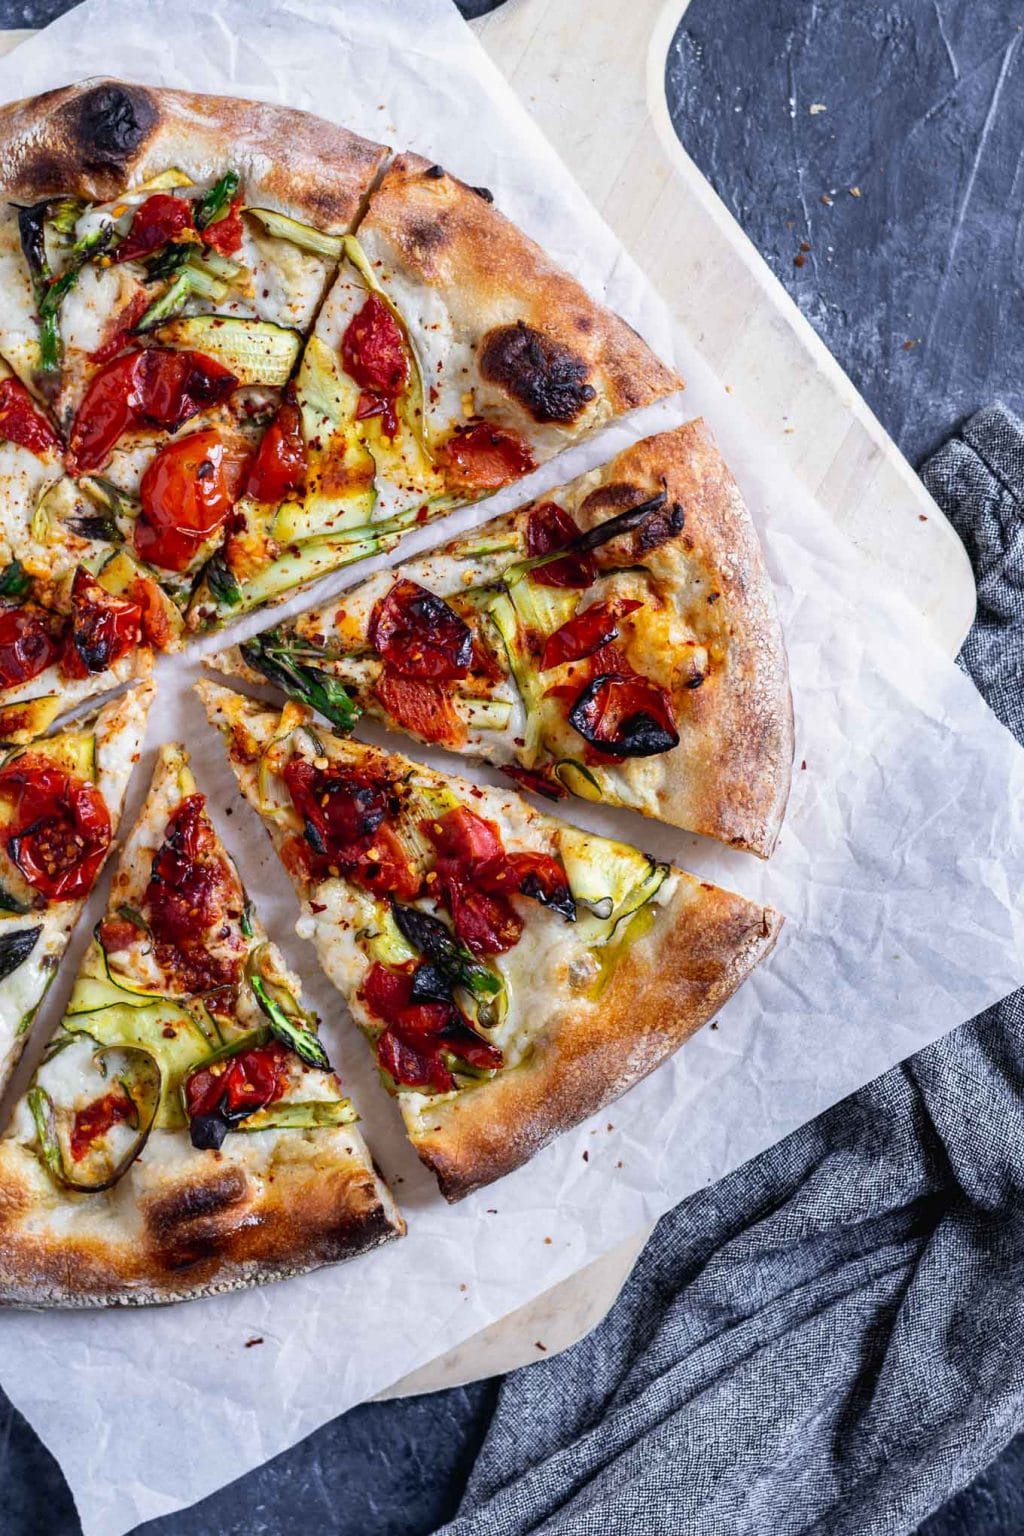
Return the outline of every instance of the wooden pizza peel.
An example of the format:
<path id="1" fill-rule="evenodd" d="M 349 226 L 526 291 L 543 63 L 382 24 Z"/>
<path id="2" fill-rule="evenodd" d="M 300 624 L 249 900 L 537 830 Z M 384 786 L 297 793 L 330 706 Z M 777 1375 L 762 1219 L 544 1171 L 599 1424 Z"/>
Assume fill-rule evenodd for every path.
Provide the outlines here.
<path id="1" fill-rule="evenodd" d="M 963 545 L 857 391 L 683 149 L 671 123 L 664 85 L 667 51 L 689 0 L 588 0 L 584 27 L 578 5 L 561 0 L 509 0 L 502 8 L 472 24 L 478 38 L 605 219 L 653 283 L 741 405 L 776 442 L 790 469 L 877 569 L 879 581 L 896 585 L 927 620 L 948 654 L 955 655 L 973 619 L 976 588 Z M 430 1392 L 508 1371 L 565 1349 L 595 1327 L 616 1299 L 651 1230 L 646 1228 L 555 1287 L 394 1384 L 382 1398 Z M 0 54 L 9 52 L 30 32 L 0 32 Z"/>

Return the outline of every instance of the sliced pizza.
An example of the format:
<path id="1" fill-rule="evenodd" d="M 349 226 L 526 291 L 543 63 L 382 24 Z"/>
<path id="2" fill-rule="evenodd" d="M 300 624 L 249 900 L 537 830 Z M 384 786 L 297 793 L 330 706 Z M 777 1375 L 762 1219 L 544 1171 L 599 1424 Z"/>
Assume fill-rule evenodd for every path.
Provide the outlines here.
<path id="1" fill-rule="evenodd" d="M 404 1232 L 404 1223 L 355 1126 L 357 1115 L 332 1070 L 312 1016 L 302 1006 L 298 981 L 270 942 L 206 811 L 182 747 L 162 747 L 149 796 L 121 856 L 106 916 L 97 926 L 58 1030 L 0 1145 L 0 1303 L 64 1306 L 166 1302 L 284 1277 L 359 1253 Z"/>
<path id="2" fill-rule="evenodd" d="M 468 187 L 436 165 L 409 154 L 396 157 L 372 194 L 355 236 L 345 238 L 341 269 L 324 302 L 298 372 L 260 450 L 248 493 L 235 509 L 236 533 L 225 543 L 221 565 L 193 597 L 189 622 L 203 628 L 273 600 L 317 576 L 393 547 L 403 530 L 513 482 L 614 417 L 670 394 L 682 385 L 627 324 L 595 301 L 494 207 L 487 189 Z"/>
<path id="3" fill-rule="evenodd" d="M 139 757 L 154 688 L 149 683 L 140 685 L 64 731 L 15 748 L 0 748 L 0 1092 L 19 1058 L 34 1017 L 56 971 L 78 917 L 112 847 L 131 773 Z"/>
<path id="4" fill-rule="evenodd" d="M 751 519 L 707 428 L 699 420 L 633 445 L 600 468 L 403 566 L 399 574 L 383 571 L 324 606 L 258 635 L 213 661 L 222 671 L 273 682 L 347 731 L 363 711 L 426 742 L 498 763 L 526 788 L 557 799 L 570 790 L 586 799 L 624 806 L 767 856 L 775 843 L 789 789 L 793 742 L 787 660 L 771 587 Z"/>
<path id="5" fill-rule="evenodd" d="M 451 1201 L 509 1172 L 556 1136 L 613 1100 L 659 1065 L 718 1010 L 775 942 L 782 921 L 777 913 L 650 858 L 631 846 L 596 836 L 536 811 L 512 791 L 480 787 L 320 730 L 307 708 L 289 701 L 280 713 L 205 680 L 197 685 L 211 719 L 226 735 L 233 768 L 244 796 L 261 816 L 303 903 L 297 931 L 313 941 L 322 964 L 372 1043 L 384 1083 L 396 1094 L 410 1140 Z"/>
<path id="6" fill-rule="evenodd" d="M 18 566 L 34 616 L 44 611 L 55 630 L 80 602 L 77 587 L 91 577 L 131 608 L 119 610 L 117 643 L 92 655 L 85 678 L 72 673 L 78 698 L 123 677 L 133 646 L 176 647 L 198 572 L 218 549 L 234 502 L 243 492 L 258 442 L 293 372 L 349 231 L 382 164 L 385 149 L 307 114 L 256 103 L 94 80 L 0 110 L 0 181 L 9 201 L 0 222 L 0 477 L 5 487 L 5 525 L 0 540 L 0 567 Z M 267 154 L 274 143 L 288 146 L 280 161 Z"/>

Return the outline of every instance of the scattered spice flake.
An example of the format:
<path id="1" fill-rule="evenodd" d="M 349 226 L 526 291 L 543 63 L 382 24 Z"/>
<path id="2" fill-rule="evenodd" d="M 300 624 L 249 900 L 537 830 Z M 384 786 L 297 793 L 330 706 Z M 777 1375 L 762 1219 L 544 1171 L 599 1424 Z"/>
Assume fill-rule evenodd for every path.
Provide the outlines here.
<path id="1" fill-rule="evenodd" d="M 795 267 L 800 268 L 804 267 L 806 264 L 806 255 L 799 253 L 793 257 L 793 263 Z"/>
<path id="2" fill-rule="evenodd" d="M 466 1293 L 468 1289 L 467 1283 L 460 1283 L 459 1288 L 460 1292 Z"/>
<path id="3" fill-rule="evenodd" d="M 803 253 L 807 253 L 811 251 L 812 247 L 810 242 L 804 241 L 799 244 L 799 250 Z"/>
<path id="4" fill-rule="evenodd" d="M 542 1352 L 547 1352 L 547 1346 L 541 1341 L 537 1340 L 535 1343 L 535 1347 Z"/>
<path id="5" fill-rule="evenodd" d="M 860 198 L 862 194 L 859 186 L 853 186 L 849 188 L 849 194 L 855 198 Z"/>
<path id="6" fill-rule="evenodd" d="M 812 103 L 809 108 L 810 115 L 818 115 L 827 112 L 828 109 L 826 104 L 822 103 Z"/>
<path id="7" fill-rule="evenodd" d="M 906 340 L 903 344 L 903 349 L 908 351 L 913 349 L 920 344 L 920 338 L 912 338 Z"/>
<path id="8" fill-rule="evenodd" d="M 543 1240 L 545 1245 L 550 1245 L 553 1243 L 553 1239 L 549 1236 L 545 1236 Z"/>
<path id="9" fill-rule="evenodd" d="M 612 1122 L 608 1122 L 606 1128 L 607 1131 L 610 1132 L 614 1130 L 614 1125 Z"/>
<path id="10" fill-rule="evenodd" d="M 826 206 L 833 206 L 833 198 L 827 193 L 822 193 L 820 196 L 820 203 Z"/>
<path id="11" fill-rule="evenodd" d="M 805 771 L 807 768 L 807 760 L 802 760 L 800 765 L 801 769 Z"/>
<path id="12" fill-rule="evenodd" d="M 710 1029 L 713 1031 L 717 1031 L 719 1026 L 717 1020 L 713 1020 L 710 1025 Z"/>
<path id="13" fill-rule="evenodd" d="M 498 1214 L 497 1208 L 487 1208 L 485 1214 Z"/>
<path id="14" fill-rule="evenodd" d="M 928 520 L 928 516 L 925 514 L 918 514 L 918 520 L 923 522 Z"/>
<path id="15" fill-rule="evenodd" d="M 253 1336 L 246 1340 L 244 1347 L 247 1349 L 264 1344 L 263 1336 Z"/>
<path id="16" fill-rule="evenodd" d="M 582 1158 L 584 1162 L 589 1162 L 589 1151 L 585 1148 L 582 1154 Z"/>
<path id="17" fill-rule="evenodd" d="M 616 1164 L 616 1168 L 620 1169 L 624 1167 L 623 1161 L 619 1160 Z"/>

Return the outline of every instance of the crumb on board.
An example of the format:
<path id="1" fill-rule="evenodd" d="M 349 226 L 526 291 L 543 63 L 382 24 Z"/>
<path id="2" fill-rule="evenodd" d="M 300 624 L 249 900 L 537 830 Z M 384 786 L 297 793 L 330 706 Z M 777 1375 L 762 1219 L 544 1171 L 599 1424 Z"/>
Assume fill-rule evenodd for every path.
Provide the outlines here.
<path id="1" fill-rule="evenodd" d="M 809 115 L 818 115 L 827 112 L 828 109 L 826 104 L 818 102 L 810 104 L 809 111 Z"/>
<path id="2" fill-rule="evenodd" d="M 537 1340 L 535 1343 L 535 1347 L 539 1350 L 546 1353 L 547 1351 L 547 1346 L 541 1341 Z"/>
<path id="3" fill-rule="evenodd" d="M 264 1344 L 263 1336 L 253 1336 L 245 1341 L 244 1347 L 247 1349 Z"/>
<path id="4" fill-rule="evenodd" d="M 855 198 L 860 198 L 862 194 L 859 186 L 851 186 L 849 189 L 849 194 Z"/>

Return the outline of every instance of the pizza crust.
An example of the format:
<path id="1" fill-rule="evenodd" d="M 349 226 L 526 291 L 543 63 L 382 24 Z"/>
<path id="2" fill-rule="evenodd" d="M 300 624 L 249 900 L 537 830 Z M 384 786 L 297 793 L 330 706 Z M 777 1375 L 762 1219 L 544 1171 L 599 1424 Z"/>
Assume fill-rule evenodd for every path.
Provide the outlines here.
<path id="1" fill-rule="evenodd" d="M 422 1111 L 401 1102 L 407 1131 L 419 1157 L 434 1171 L 445 1198 L 453 1202 L 521 1166 L 552 1140 L 609 1104 L 657 1068 L 716 1013 L 775 944 L 784 920 L 777 912 L 684 874 L 668 905 L 660 909 L 656 931 L 628 945 L 598 1003 L 552 1011 L 527 1059 L 512 1070 Z"/>
<path id="2" fill-rule="evenodd" d="M 357 231 L 358 241 L 398 304 L 420 354 L 426 384 L 438 393 L 436 404 L 424 407 L 428 426 L 436 437 L 450 428 L 453 404 L 462 420 L 462 392 L 473 389 L 476 413 L 518 431 L 530 443 L 539 462 L 613 418 L 681 389 L 682 381 L 659 361 L 630 325 L 601 305 L 477 190 L 442 172 L 415 153 L 397 155 L 374 192 Z M 438 346 L 446 348 L 445 373 L 450 375 L 466 348 L 471 355 L 440 390 L 431 352 Z M 542 343 L 542 356 L 532 368 L 514 333 L 524 326 Z"/>
<path id="3" fill-rule="evenodd" d="M 9 198 L 29 202 L 63 192 L 101 203 L 173 166 L 181 169 L 198 182 L 208 181 L 230 166 L 242 173 L 247 199 L 339 235 L 351 229 L 387 156 L 386 148 L 312 114 L 273 104 L 170 90 L 109 79 L 90 79 L 0 108 L 0 184 Z"/>
<path id="4" fill-rule="evenodd" d="M 349 1127 L 333 1130 L 265 1132 L 232 1136 L 220 1152 L 199 1152 L 188 1146 L 184 1133 L 154 1132 L 146 1151 L 108 1195 L 75 1195 L 57 1191 L 35 1153 L 8 1135 L 0 1144 L 0 1305 L 69 1307 L 158 1304 L 199 1297 L 284 1278 L 351 1257 L 404 1233 L 406 1227 L 383 1180 L 373 1168 L 360 1134 Z M 160 1140 L 173 1141 L 176 1160 L 170 1168 L 160 1156 Z"/>

